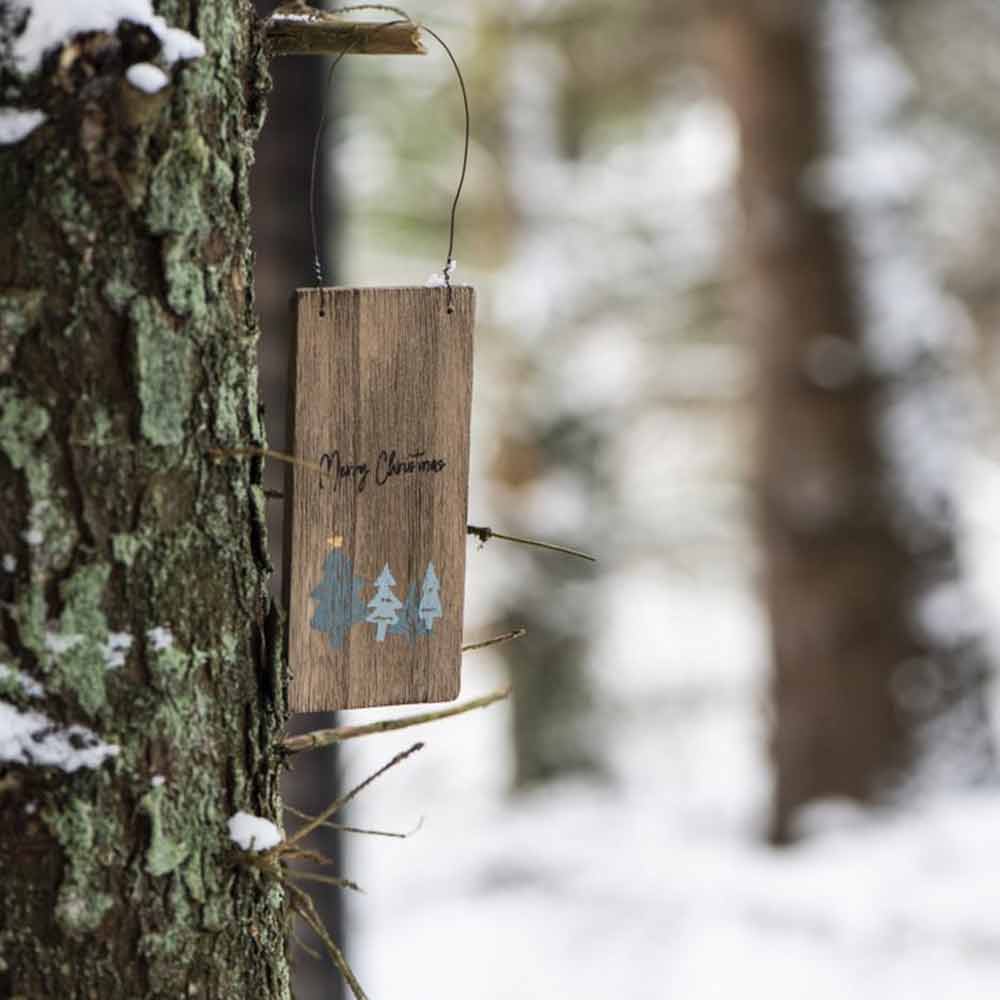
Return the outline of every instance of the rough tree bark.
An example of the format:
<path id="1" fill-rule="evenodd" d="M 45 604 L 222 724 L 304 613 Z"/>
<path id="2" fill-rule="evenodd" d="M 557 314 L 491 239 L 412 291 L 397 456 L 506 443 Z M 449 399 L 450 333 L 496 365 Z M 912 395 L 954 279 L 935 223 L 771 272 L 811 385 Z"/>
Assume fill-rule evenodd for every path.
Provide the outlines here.
<path id="1" fill-rule="evenodd" d="M 259 462 L 213 457 L 212 451 L 263 444 L 257 401 L 257 329 L 252 292 L 247 180 L 268 77 L 248 0 L 161 0 L 157 13 L 203 40 L 206 56 L 171 67 L 169 88 L 149 95 L 124 81 L 127 65 L 155 58 L 160 44 L 148 30 L 127 23 L 68 42 L 26 86 L 4 69 L 4 101 L 42 108 L 49 120 L 19 142 L 0 146 L 0 524 L 4 733 L 0 733 L 0 995 L 20 997 L 287 998 L 285 899 L 281 887 L 238 866 L 227 837 L 226 819 L 239 809 L 276 817 L 279 761 L 273 750 L 285 724 L 285 676 L 267 583 L 269 568 Z M 79 760 L 71 746 L 97 742 L 85 764 L 70 773 L 52 763 Z M 13 725 L 32 732 L 21 745 L 10 741 Z"/>
<path id="2" fill-rule="evenodd" d="M 722 87 L 737 119 L 742 143 L 741 189 L 747 216 L 745 247 L 747 297 L 740 304 L 759 360 L 757 490 L 765 601 L 771 618 L 774 663 L 772 751 L 776 774 L 772 835 L 777 842 L 789 838 L 798 806 L 833 795 L 875 801 L 899 785 L 920 757 L 928 723 L 965 698 L 971 713 L 965 739 L 979 745 L 981 765 L 990 761 L 982 698 L 985 670 L 976 642 L 938 641 L 918 624 L 918 602 L 935 586 L 955 577 L 954 521 L 947 509 L 925 517 L 907 502 L 886 445 L 885 414 L 899 381 L 867 364 L 859 261 L 839 210 L 810 195 L 807 178 L 831 151 L 830 118 L 823 87 L 822 5 L 785 0 L 719 1 L 709 43 Z"/>

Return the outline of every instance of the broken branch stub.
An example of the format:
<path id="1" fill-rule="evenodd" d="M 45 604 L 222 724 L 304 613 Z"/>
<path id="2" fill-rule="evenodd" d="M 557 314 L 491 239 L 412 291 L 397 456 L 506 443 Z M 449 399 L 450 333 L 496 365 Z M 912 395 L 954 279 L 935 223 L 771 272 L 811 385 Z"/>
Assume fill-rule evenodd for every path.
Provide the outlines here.
<path id="1" fill-rule="evenodd" d="M 424 55 L 427 51 L 421 39 L 419 25 L 406 20 L 374 22 L 370 21 L 354 21 L 301 4 L 293 7 L 280 7 L 263 22 L 269 51 L 272 56 L 287 55 L 333 55 L 341 53 L 380 55 Z"/>

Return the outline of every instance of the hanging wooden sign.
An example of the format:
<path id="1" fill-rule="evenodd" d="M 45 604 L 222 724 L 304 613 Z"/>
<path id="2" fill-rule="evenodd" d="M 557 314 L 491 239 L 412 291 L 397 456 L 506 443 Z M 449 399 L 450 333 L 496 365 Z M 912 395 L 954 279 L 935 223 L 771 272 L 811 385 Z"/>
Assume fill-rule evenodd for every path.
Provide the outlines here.
<path id="1" fill-rule="evenodd" d="M 287 606 L 289 610 L 290 706 L 294 712 L 451 700 L 459 693 L 465 567 L 474 307 L 473 288 L 452 288 L 454 312 L 447 312 L 448 290 L 444 288 L 319 288 L 298 290 L 296 331 L 291 360 L 290 443 L 296 463 L 289 465 L 286 483 Z"/>

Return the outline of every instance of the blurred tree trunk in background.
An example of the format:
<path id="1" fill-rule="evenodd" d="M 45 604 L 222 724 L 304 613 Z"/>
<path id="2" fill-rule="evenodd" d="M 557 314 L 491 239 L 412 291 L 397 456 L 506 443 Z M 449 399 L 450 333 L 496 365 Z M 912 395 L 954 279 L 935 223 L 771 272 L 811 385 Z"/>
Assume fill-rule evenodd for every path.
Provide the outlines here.
<path id="1" fill-rule="evenodd" d="M 920 625 L 920 604 L 955 579 L 955 543 L 950 509 L 926 517 L 907 501 L 890 455 L 885 422 L 897 375 L 870 364 L 864 282 L 878 277 L 864 274 L 841 208 L 811 194 L 808 179 L 832 152 L 832 115 L 825 63 L 823 5 L 787 0 L 741 0 L 716 3 L 709 38 L 712 59 L 739 126 L 742 146 L 741 191 L 746 211 L 745 256 L 748 288 L 741 312 L 754 335 L 758 364 L 757 504 L 763 553 L 763 587 L 772 627 L 774 664 L 772 753 L 777 776 L 771 836 L 778 842 L 790 838 L 796 809 L 813 800 L 840 795 L 871 802 L 892 793 L 914 770 L 929 740 L 966 739 L 973 778 L 988 771 L 990 756 L 981 691 L 985 674 L 974 637 L 962 643 Z M 930 723 L 949 714 L 959 731 L 934 730 Z"/>
<path id="2" fill-rule="evenodd" d="M 273 88 L 269 98 L 267 119 L 258 141 L 251 181 L 257 302 L 261 325 L 260 377 L 268 440 L 275 449 L 288 451 L 286 427 L 289 340 L 292 335 L 294 318 L 290 303 L 294 289 L 315 283 L 309 211 L 309 180 L 314 137 L 322 112 L 326 71 L 325 60 L 307 57 L 282 57 L 271 62 Z M 282 780 L 282 796 L 303 812 L 317 814 L 337 796 L 338 784 L 336 745 L 301 755 Z M 344 983 L 327 959 L 314 959 L 299 947 L 293 947 L 293 987 L 297 1000 L 335 1000 L 344 995 Z M 332 245 L 335 215 L 328 160 L 321 150 L 317 168 L 319 231 L 324 250 Z M 339 890 L 316 884 L 309 890 L 320 916 L 342 948 L 346 944 Z M 271 588 L 276 598 L 281 598 L 283 582 L 283 502 L 268 504 L 268 530 L 275 569 Z M 310 713 L 293 715 L 289 727 L 290 734 L 336 725 L 336 713 Z M 312 835 L 313 846 L 333 861 L 335 871 L 340 869 L 340 844 L 337 832 L 323 827 Z M 271 461 L 265 467 L 265 486 L 279 493 L 284 487 L 284 467 Z M 297 934 L 322 953 L 322 946 L 298 918 Z M 256 0 L 256 11 L 264 17 L 275 7 L 275 0 Z"/>
<path id="3" fill-rule="evenodd" d="M 514 786 L 522 790 L 544 782 L 574 775 L 598 774 L 602 770 L 591 725 L 592 701 L 591 686 L 586 667 L 589 630 L 578 609 L 571 608 L 569 595 L 575 593 L 572 583 L 581 580 L 586 572 L 566 557 L 553 555 L 529 557 L 531 565 L 515 608 L 508 612 L 507 627 L 525 627 L 528 635 L 505 654 L 513 686 L 513 712 Z M 506 530 L 520 531 L 505 520 Z"/>
<path id="4" fill-rule="evenodd" d="M 572 603 L 578 595 L 571 585 L 592 573 L 575 559 L 525 548 L 516 554 L 520 562 L 519 586 L 510 595 L 506 624 L 527 629 L 526 639 L 500 648 L 513 682 L 512 710 L 515 789 L 523 789 L 568 776 L 598 774 L 602 767 L 592 728 L 592 686 L 586 660 L 594 623 Z M 510 186 L 511 208 L 525 242 L 543 233 L 553 221 L 517 180 L 533 169 L 551 169 L 578 154 L 587 95 L 581 95 L 588 63 L 573 60 L 569 53 L 588 40 L 600 21 L 589 4 L 579 4 L 556 11 L 540 10 L 537 18 L 504 12 L 496 22 L 494 43 L 518 61 L 520 39 L 531 38 L 526 48 L 535 59 L 543 52 L 544 72 L 535 71 L 531 84 L 508 75 L 505 97 L 506 128 L 498 134 L 496 154 L 504 165 Z M 525 399 L 515 423 L 508 423 L 494 462 L 494 478 L 506 488 L 498 502 L 499 530 L 589 547 L 588 540 L 570 537 L 557 518 L 525 512 L 535 490 L 544 489 L 546 477 L 562 477 L 590 496 L 600 487 L 590 473 L 603 444 L 601 432 L 584 417 L 540 409 Z M 544 361 L 533 357 L 523 363 L 523 381 L 510 389 L 527 397 L 546 392 L 546 377 L 552 375 Z M 568 331 L 553 323 L 544 331 L 542 353 L 561 356 L 558 345 Z"/>

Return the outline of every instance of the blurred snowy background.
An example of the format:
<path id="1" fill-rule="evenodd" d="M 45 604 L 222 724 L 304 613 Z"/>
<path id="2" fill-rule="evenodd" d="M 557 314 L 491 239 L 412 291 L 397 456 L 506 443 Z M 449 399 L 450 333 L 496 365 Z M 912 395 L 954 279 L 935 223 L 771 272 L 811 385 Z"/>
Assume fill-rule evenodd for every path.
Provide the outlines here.
<path id="1" fill-rule="evenodd" d="M 351 784 L 419 737 L 428 747 L 366 792 L 349 816 L 359 826 L 419 831 L 407 840 L 355 837 L 343 842 L 341 868 L 368 893 L 348 897 L 341 938 L 360 979 L 374 1000 L 549 997 L 705 1000 L 710 997 L 991 998 L 1000 995 L 1000 801 L 988 766 L 920 767 L 945 744 L 990 748 L 976 721 L 933 727 L 936 690 L 963 689 L 949 705 L 995 701 L 994 688 L 948 659 L 973 638 L 994 664 L 1000 656 L 1000 436 L 997 425 L 1000 211 L 1000 8 L 991 0 L 836 0 L 821 3 L 561 0 L 426 2 L 411 12 L 446 36 L 466 74 L 474 119 L 469 177 L 459 212 L 456 279 L 479 290 L 470 522 L 594 551 L 597 567 L 493 541 L 468 553 L 466 632 L 472 641 L 520 624 L 530 631 L 519 643 L 465 657 L 463 698 L 515 681 L 512 702 L 429 728 L 344 744 L 336 770 Z M 876 808 L 817 791 L 793 802 L 777 839 L 770 740 L 796 722 L 775 709 L 772 630 L 782 611 L 761 581 L 775 555 L 756 528 L 762 479 L 763 396 L 777 385 L 761 356 L 754 283 L 779 296 L 783 278 L 745 232 L 760 224 L 740 158 L 768 97 L 752 88 L 771 71 L 754 34 L 779 36 L 776 94 L 799 64 L 817 110 L 800 187 L 849 234 L 840 249 L 863 317 L 859 336 L 822 328 L 792 348 L 818 388 L 835 391 L 867 364 L 888 384 L 905 357 L 920 356 L 917 399 L 939 402 L 886 431 L 897 475 L 955 503 L 934 519 L 934 547 L 959 553 L 959 575 L 910 587 L 923 642 L 921 684 L 901 683 L 899 665 L 874 663 L 922 746 Z M 334 87 L 339 113 L 331 131 L 328 229 L 338 284 L 420 284 L 441 265 L 461 152 L 462 106 L 448 59 L 434 47 L 425 59 L 344 59 Z M 271 135 L 282 133 L 285 152 L 308 150 L 316 118 L 290 122 L 272 108 Z M 272 215 L 298 181 L 280 172 L 280 198 L 257 176 L 257 210 Z M 299 998 L 337 995 L 336 975 L 311 970 Z M 275 102 L 296 85 L 314 97 L 320 79 L 279 75 Z M 265 359 L 281 382 L 280 349 L 265 314 Z M 790 223 L 777 195 L 767 231 Z M 948 403 L 927 390 L 929 356 Z M 830 725 L 848 758 L 856 734 Z M 295 249 L 298 273 L 309 271 L 308 245 Z M 779 765 L 795 778 L 794 740 Z M 745 170 L 767 172 L 767 148 Z M 837 746 L 808 747 L 835 762 Z M 296 278 L 270 280 L 284 296 Z"/>

